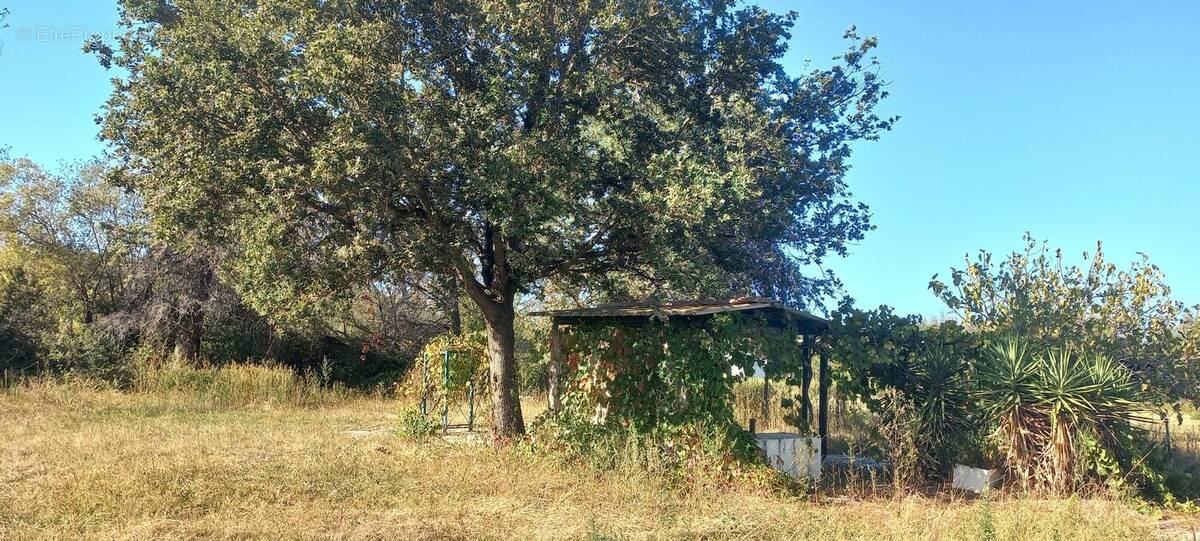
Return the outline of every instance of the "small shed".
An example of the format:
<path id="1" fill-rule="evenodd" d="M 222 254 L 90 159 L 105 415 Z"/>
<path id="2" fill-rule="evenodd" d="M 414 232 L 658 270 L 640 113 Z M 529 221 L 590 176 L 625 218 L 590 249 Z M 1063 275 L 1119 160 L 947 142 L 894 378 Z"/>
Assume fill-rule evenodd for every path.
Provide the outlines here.
<path id="1" fill-rule="evenodd" d="M 662 302 L 619 303 L 603 304 L 595 307 L 534 312 L 531 316 L 551 317 L 549 383 L 549 408 L 553 411 L 560 411 L 563 374 L 566 367 L 562 335 L 564 327 L 584 323 L 600 323 L 621 326 L 645 325 L 655 319 L 699 325 L 719 314 L 739 313 L 756 315 L 765 325 L 796 332 L 800 339 L 797 345 L 803 358 L 809 361 L 802 364 L 804 382 L 801 386 L 801 415 L 807 419 L 811 418 L 811 400 L 809 396 L 809 383 L 812 379 L 812 357 L 819 356 L 818 371 L 817 432 L 821 442 L 821 456 L 825 455 L 828 427 L 829 361 L 827 352 L 820 338 L 828 334 L 830 321 L 801 310 L 791 308 L 773 299 L 760 297 L 742 297 L 731 299 L 715 300 L 711 299 Z"/>

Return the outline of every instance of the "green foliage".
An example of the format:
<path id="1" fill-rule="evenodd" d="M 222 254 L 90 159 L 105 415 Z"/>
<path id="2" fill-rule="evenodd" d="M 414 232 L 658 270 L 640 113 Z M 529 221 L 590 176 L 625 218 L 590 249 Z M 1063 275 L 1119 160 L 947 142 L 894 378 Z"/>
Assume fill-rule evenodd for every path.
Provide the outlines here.
<path id="1" fill-rule="evenodd" d="M 981 435 L 979 425 L 974 417 L 971 394 L 974 358 L 977 354 L 977 338 L 955 322 L 947 321 L 934 325 L 925 325 L 917 316 L 899 316 L 885 305 L 873 310 L 860 310 L 845 302 L 831 317 L 831 344 L 832 378 L 839 393 L 844 397 L 861 400 L 874 413 L 884 419 L 894 416 L 887 411 L 901 401 L 911 407 L 911 419 L 903 420 L 919 433 L 923 448 L 916 456 L 919 477 L 938 477 L 946 475 L 954 462 L 979 456 Z"/>
<path id="2" fill-rule="evenodd" d="M 926 378 L 951 371 L 954 364 L 977 356 L 978 338 L 954 321 L 946 321 L 936 324 L 924 324 L 918 316 L 901 316 L 885 305 L 873 310 L 857 309 L 847 299 L 831 316 L 831 359 L 833 364 L 832 379 L 842 396 L 859 399 L 872 406 L 877 393 L 890 388 L 908 388 L 915 384 L 934 385 L 935 381 L 913 382 L 914 372 L 924 370 Z M 935 364 L 924 368 L 920 367 L 924 359 Z"/>
<path id="3" fill-rule="evenodd" d="M 0 169 L 0 239 L 5 247 L 18 252 L 21 265 L 36 271 L 47 294 L 54 296 L 55 308 L 63 313 L 61 319 L 91 323 L 99 316 L 112 311 L 118 303 L 125 284 L 121 270 L 130 257 L 134 246 L 126 241 L 129 231 L 140 218 L 137 197 L 103 179 L 107 169 L 99 163 L 78 163 L 64 166 L 61 172 L 49 172 L 28 159 L 18 159 Z"/>
<path id="4" fill-rule="evenodd" d="M 411 400 L 424 402 L 430 411 L 440 410 L 442 404 L 460 404 L 467 401 L 471 392 L 481 398 L 489 388 L 487 346 L 483 331 L 469 331 L 459 335 L 447 333 L 438 336 L 429 342 L 415 360 L 403 379 L 397 383 L 397 393 Z M 448 373 L 445 369 L 447 351 L 449 355 Z"/>
<path id="5" fill-rule="evenodd" d="M 1047 346 L 1057 341 L 993 338 L 985 348 L 977 344 L 1003 327 L 986 327 L 970 331 L 950 321 L 934 326 L 922 325 L 918 318 L 897 316 L 886 307 L 867 312 L 845 305 L 833 315 L 832 356 L 839 393 L 862 400 L 876 416 L 878 426 L 888 428 L 896 402 L 909 405 L 912 413 L 898 425 L 913 427 L 921 436 L 922 448 L 916 455 L 921 476 L 945 474 L 954 462 L 988 465 L 995 457 L 1021 486 L 1065 492 L 1092 481 L 1118 489 L 1132 485 L 1160 501 L 1173 497 L 1162 472 L 1169 471 L 1186 486 L 1186 476 L 1155 457 L 1161 454 L 1137 426 L 1138 416 L 1162 396 L 1139 384 L 1132 372 L 1101 349 L 1079 354 L 1069 349 Z M 890 442 L 909 432 L 880 430 L 884 440 Z M 1174 332 L 1180 336 L 1191 332 L 1187 321 Z M 1181 347 L 1190 343 L 1185 337 L 1173 343 Z"/>
<path id="6" fill-rule="evenodd" d="M 1185 508 L 1192 513 L 1198 513 L 1197 504 L 1200 500 L 1200 466 L 1194 462 L 1188 463 L 1179 463 L 1162 456 L 1160 452 L 1145 468 L 1149 473 L 1142 472 L 1145 478 L 1152 481 L 1160 481 L 1157 485 L 1143 482 L 1143 486 L 1149 485 L 1156 490 L 1149 492 L 1150 496 L 1167 504 Z M 1157 477 L 1151 475 L 1156 473 Z"/>
<path id="7" fill-rule="evenodd" d="M 910 369 L 903 392 L 907 399 L 912 401 L 916 426 L 919 432 L 922 449 L 919 460 L 922 476 L 937 478 L 947 474 L 954 463 L 971 462 L 978 463 L 982 455 L 983 432 L 971 394 L 973 383 L 973 366 L 969 359 L 958 355 L 951 350 L 935 349 L 915 359 Z"/>
<path id="8" fill-rule="evenodd" d="M 440 429 L 440 424 L 436 422 L 427 415 L 423 415 L 415 408 L 409 408 L 401 412 L 398 429 L 398 433 L 404 437 L 423 439 L 435 435 Z"/>
<path id="9" fill-rule="evenodd" d="M 991 499 L 986 493 L 979 503 L 979 513 L 977 521 L 979 532 L 978 537 L 979 541 L 995 541 L 997 537 Z"/>
<path id="10" fill-rule="evenodd" d="M 703 325 L 690 325 L 685 321 L 652 321 L 644 325 L 615 327 L 603 323 L 574 325 L 567 328 L 569 378 L 564 395 L 563 416 L 592 420 L 596 424 L 625 426 L 640 431 L 649 431 L 657 427 L 700 423 L 714 425 L 736 425 L 732 408 L 732 389 L 736 378 L 731 373 L 734 366 L 746 369 L 765 365 L 771 374 L 776 374 L 789 357 L 795 362 L 795 334 L 756 331 L 760 326 L 743 318 L 724 315 L 715 317 Z"/>
<path id="11" fill-rule="evenodd" d="M 515 354 L 518 366 L 519 388 L 523 396 L 541 395 L 546 392 L 549 376 L 549 345 L 547 339 L 550 325 L 549 318 L 519 317 L 515 323 Z"/>
<path id="12" fill-rule="evenodd" d="M 1102 353 L 1079 354 L 1015 338 L 993 340 L 985 349 L 977 345 L 989 332 L 972 333 L 952 322 L 924 327 L 918 318 L 897 316 L 886 308 L 864 312 L 845 305 L 833 316 L 833 358 L 839 391 L 862 400 L 885 424 L 898 401 L 911 406 L 911 418 L 902 421 L 921 435 L 922 449 L 917 455 L 921 476 L 945 475 L 954 462 L 988 463 L 994 444 L 1002 454 L 1004 465 L 1021 485 L 1065 492 L 1084 482 L 1113 480 L 1138 467 L 1137 457 L 1132 457 L 1128 433 L 1136 432 L 1132 424 L 1148 399 L 1125 368 Z M 903 434 L 894 430 L 883 438 L 888 441 Z"/>
<path id="13" fill-rule="evenodd" d="M 991 253 L 981 251 L 975 260 L 968 259 L 966 269 L 953 269 L 949 285 L 933 277 L 929 287 L 972 328 L 991 337 L 1013 332 L 1027 338 L 1036 347 L 1080 351 L 1108 357 L 1132 371 L 1135 381 L 1145 385 L 1144 395 L 1159 405 L 1200 398 L 1200 335 L 1186 331 L 1195 314 L 1171 298 L 1161 270 L 1144 257 L 1123 270 L 1106 260 L 1098 242 L 1095 254 L 1083 254 L 1083 266 L 1067 265 L 1061 250 L 1050 250 L 1047 243 L 1039 243 L 1027 234 L 1025 251 L 1013 252 L 1006 260 L 995 262 Z"/>
<path id="14" fill-rule="evenodd" d="M 43 372 L 55 375 L 69 375 L 95 379 L 124 386 L 131 382 L 133 375 L 133 368 L 127 361 L 126 350 L 122 345 L 115 342 L 110 336 L 93 326 L 75 324 L 60 331 L 50 345 L 43 366 Z"/>
<path id="15" fill-rule="evenodd" d="M 662 321 L 654 320 L 634 326 L 614 326 L 602 323 L 582 323 L 565 328 L 568 369 L 562 411 L 539 420 L 534 436 L 537 444 L 603 467 L 611 467 L 632 452 L 639 462 L 664 471 L 701 464 L 710 471 L 733 477 L 751 475 L 747 465 L 758 463 L 758 449 L 752 437 L 736 422 L 733 406 L 733 385 L 743 377 L 731 375 L 734 366 L 749 370 L 756 365 L 768 367 L 768 374 L 776 374 L 791 363 L 797 364 L 795 333 L 767 329 L 755 318 L 721 314 L 701 324 L 683 319 Z"/>
<path id="16" fill-rule="evenodd" d="M 21 267 L 0 270 L 0 372 L 14 375 L 28 373 L 35 369 L 39 355 L 43 353 L 39 340 L 46 332 L 50 323 L 44 311 L 44 291 L 32 276 Z"/>
<path id="17" fill-rule="evenodd" d="M 190 363 L 220 365 L 270 358 L 301 373 L 319 373 L 325 361 L 329 380 L 359 387 L 390 386 L 399 378 L 419 348 L 442 327 L 428 316 L 436 311 L 424 297 L 413 292 L 424 284 L 389 291 L 372 283 L 358 304 L 329 302 L 319 317 L 280 324 L 251 310 L 221 276 L 221 263 L 235 246 L 188 246 L 186 242 L 167 244 L 148 230 L 139 195 L 108 181 L 104 164 L 93 162 L 69 164 L 53 171 L 26 159 L 9 160 L 4 153 L 0 157 L 0 371 L 10 380 L 44 373 L 48 376 L 76 375 L 127 384 L 131 367 L 125 349 L 154 348 L 149 356 L 161 362 L 177 356 Z"/>
<path id="18" fill-rule="evenodd" d="M 426 345 L 420 356 L 421 361 L 428 364 L 428 377 L 432 385 L 443 387 L 448 380 L 448 390 L 453 393 L 461 393 L 466 391 L 469 385 L 473 383 L 478 386 L 486 385 L 488 371 L 487 367 L 486 338 L 481 331 L 466 332 L 461 335 L 445 334 L 437 336 Z M 444 372 L 444 355 L 449 352 L 449 378 Z"/>

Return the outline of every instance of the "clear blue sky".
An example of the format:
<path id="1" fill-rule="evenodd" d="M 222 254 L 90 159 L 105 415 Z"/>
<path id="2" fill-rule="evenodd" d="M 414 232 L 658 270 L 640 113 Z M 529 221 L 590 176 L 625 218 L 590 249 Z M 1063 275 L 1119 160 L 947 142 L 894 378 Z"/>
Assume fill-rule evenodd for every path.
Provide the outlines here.
<path id="1" fill-rule="evenodd" d="M 903 116 L 892 133 L 857 148 L 849 181 L 858 198 L 872 206 L 877 227 L 846 259 L 830 262 L 860 305 L 890 304 L 905 312 L 937 316 L 944 308 L 925 288 L 931 274 L 961 265 L 964 254 L 983 248 L 1003 254 L 1019 247 L 1024 230 L 1051 241 L 1073 257 L 1103 239 L 1110 260 L 1128 262 L 1144 251 L 1163 269 L 1178 298 L 1190 304 L 1200 303 L 1200 134 L 1200 2 L 1188 0 L 1141 2 L 888 2 L 806 1 L 767 1 L 772 11 L 796 10 L 800 15 L 787 64 L 797 72 L 807 58 L 822 66 L 843 49 L 840 34 L 850 24 L 882 41 L 878 51 L 892 96 L 883 106 L 884 112 Z M 0 0 L 11 12 L 0 34 L 0 145 L 48 165 L 101 153 L 93 119 L 109 90 L 108 74 L 79 50 L 85 35 L 115 33 L 116 3 L 103 0 Z"/>

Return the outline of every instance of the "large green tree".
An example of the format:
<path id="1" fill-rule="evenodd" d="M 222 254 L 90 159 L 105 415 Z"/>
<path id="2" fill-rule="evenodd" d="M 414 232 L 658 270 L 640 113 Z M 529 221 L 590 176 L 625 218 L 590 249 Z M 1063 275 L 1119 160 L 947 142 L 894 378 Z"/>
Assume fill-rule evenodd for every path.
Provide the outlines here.
<path id="1" fill-rule="evenodd" d="M 851 200 L 844 178 L 852 141 L 875 138 L 893 122 L 872 112 L 885 93 L 870 53 L 876 42 L 849 31 L 850 49 L 829 67 L 793 77 L 780 66 L 794 18 L 722 0 L 123 0 L 125 33 L 114 47 L 95 39 L 87 45 L 105 64 L 123 67 L 101 128 L 165 234 L 194 231 L 234 250 L 226 271 L 248 302 L 275 317 L 308 309 L 354 286 L 412 270 L 454 278 L 481 312 L 487 326 L 496 435 L 503 437 L 523 432 L 513 350 L 514 299 L 555 279 L 588 286 L 619 275 L 673 292 L 752 292 L 797 300 L 828 292 L 835 278 L 829 273 L 803 274 L 869 230 L 867 208 Z"/>

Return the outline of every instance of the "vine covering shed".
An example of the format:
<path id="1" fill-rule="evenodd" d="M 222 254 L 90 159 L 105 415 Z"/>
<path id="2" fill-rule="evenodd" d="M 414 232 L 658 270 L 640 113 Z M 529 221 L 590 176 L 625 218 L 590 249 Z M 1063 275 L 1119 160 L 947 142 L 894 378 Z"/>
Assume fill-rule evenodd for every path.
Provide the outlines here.
<path id="1" fill-rule="evenodd" d="M 560 412 L 567 365 L 563 336 L 565 328 L 578 325 L 602 325 L 617 328 L 642 326 L 657 321 L 680 327 L 703 327 L 714 317 L 724 314 L 737 314 L 741 324 L 766 327 L 792 339 L 788 341 L 794 348 L 800 371 L 798 383 L 801 389 L 800 416 L 808 423 L 812 413 L 809 385 L 813 375 L 812 358 L 819 355 L 817 415 L 817 433 L 821 438 L 823 455 L 828 429 L 828 406 L 829 368 L 828 356 L 819 338 L 827 334 L 830 326 L 826 319 L 789 307 L 775 300 L 761 297 L 742 297 L 728 300 L 701 300 L 603 304 L 596 307 L 535 312 L 531 316 L 551 317 L 549 383 L 549 408 Z M 765 362 L 762 367 L 767 377 L 778 376 L 771 368 L 780 364 Z"/>

